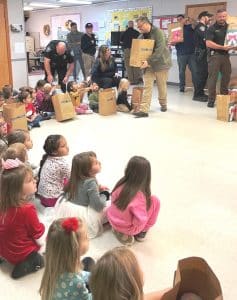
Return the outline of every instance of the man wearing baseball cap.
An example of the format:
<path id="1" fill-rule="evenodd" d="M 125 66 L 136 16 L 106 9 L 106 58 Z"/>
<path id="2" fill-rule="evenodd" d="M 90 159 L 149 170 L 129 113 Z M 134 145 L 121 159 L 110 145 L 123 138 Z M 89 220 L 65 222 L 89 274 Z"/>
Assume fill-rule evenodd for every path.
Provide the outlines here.
<path id="1" fill-rule="evenodd" d="M 195 55 L 197 63 L 196 88 L 195 93 L 192 99 L 196 101 L 207 102 L 208 98 L 208 97 L 204 92 L 204 90 L 208 76 L 207 52 L 206 45 L 206 37 L 205 39 L 207 29 L 213 15 L 211 14 L 207 11 L 202 11 L 198 16 L 198 18 L 199 22 L 195 28 L 194 32 L 195 50 Z"/>
<path id="2" fill-rule="evenodd" d="M 86 78 L 91 75 L 91 73 L 92 67 L 95 61 L 96 45 L 96 41 L 95 36 L 93 33 L 93 24 L 91 23 L 86 23 L 85 28 L 86 32 L 82 37 L 81 42 L 82 56 L 84 64 L 85 72 L 85 76 Z"/>

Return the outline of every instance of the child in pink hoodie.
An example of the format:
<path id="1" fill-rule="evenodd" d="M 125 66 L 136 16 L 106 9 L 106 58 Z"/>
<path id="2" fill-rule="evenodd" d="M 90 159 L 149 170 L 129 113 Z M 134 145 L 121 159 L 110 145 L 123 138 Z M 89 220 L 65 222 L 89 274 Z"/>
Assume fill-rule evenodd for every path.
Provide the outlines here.
<path id="1" fill-rule="evenodd" d="M 137 156 L 133 156 L 129 161 L 125 170 L 125 174 L 116 184 L 112 192 L 112 198 L 111 205 L 107 210 L 107 217 L 112 227 L 112 229 L 115 235 L 120 242 L 127 245 L 131 245 L 134 243 L 134 239 L 138 241 L 144 240 L 146 234 L 150 227 L 155 224 L 160 208 L 160 201 L 156 196 L 152 196 L 150 191 L 151 173 L 151 169 L 149 161 L 143 157 Z"/>

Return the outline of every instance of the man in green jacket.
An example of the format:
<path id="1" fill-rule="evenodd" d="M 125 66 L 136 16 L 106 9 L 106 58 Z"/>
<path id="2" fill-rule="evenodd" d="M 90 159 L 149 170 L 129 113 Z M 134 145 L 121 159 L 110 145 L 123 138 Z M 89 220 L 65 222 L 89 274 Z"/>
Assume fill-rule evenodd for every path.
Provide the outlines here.
<path id="1" fill-rule="evenodd" d="M 148 112 L 149 112 L 152 94 L 154 79 L 156 79 L 157 87 L 158 89 L 159 101 L 161 108 L 159 109 L 163 112 L 167 111 L 167 87 L 168 71 L 171 66 L 171 59 L 169 50 L 167 46 L 166 39 L 164 33 L 159 29 L 152 25 L 147 17 L 142 16 L 137 19 L 137 27 L 141 34 L 139 38 L 147 39 L 151 39 L 155 41 L 152 55 L 148 59 L 143 62 L 141 67 L 144 71 L 144 88 L 143 97 L 140 105 L 140 109 L 138 112 L 134 112 L 135 117 L 140 118 L 149 116 Z"/>

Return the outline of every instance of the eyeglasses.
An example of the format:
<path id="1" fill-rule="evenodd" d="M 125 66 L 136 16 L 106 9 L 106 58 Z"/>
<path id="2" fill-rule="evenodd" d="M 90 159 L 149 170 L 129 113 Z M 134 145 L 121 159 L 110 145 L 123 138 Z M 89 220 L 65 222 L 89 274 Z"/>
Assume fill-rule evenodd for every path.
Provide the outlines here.
<path id="1" fill-rule="evenodd" d="M 138 29 L 142 29 L 142 28 L 145 23 L 138 23 L 137 26 Z"/>

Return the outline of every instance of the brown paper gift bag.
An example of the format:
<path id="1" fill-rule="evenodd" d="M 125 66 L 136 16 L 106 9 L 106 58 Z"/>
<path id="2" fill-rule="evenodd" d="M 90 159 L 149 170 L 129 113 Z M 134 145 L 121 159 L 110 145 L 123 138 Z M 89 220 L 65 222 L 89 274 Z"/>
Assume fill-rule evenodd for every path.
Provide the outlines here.
<path id="1" fill-rule="evenodd" d="M 99 91 L 99 114 L 106 116 L 113 114 L 114 114 L 117 112 L 116 105 L 116 99 L 115 90 L 111 88 L 107 88 L 109 89 L 106 89 Z"/>
<path id="2" fill-rule="evenodd" d="M 237 121 L 237 95 L 235 94 L 232 94 L 228 95 L 217 95 L 216 97 L 217 117 L 218 120 L 229 122 L 233 121 Z"/>
<path id="3" fill-rule="evenodd" d="M 133 87 L 132 94 L 131 102 L 132 106 L 132 108 L 134 111 L 138 111 L 140 106 L 140 104 L 142 100 L 143 92 L 144 88 L 142 87 Z"/>
<path id="4" fill-rule="evenodd" d="M 205 260 L 199 257 L 189 257 L 178 261 L 177 271 L 175 271 L 173 288 L 167 292 L 162 295 L 161 300 L 179 300 L 181 296 L 187 293 L 192 293 L 198 296 L 203 300 L 223 300 L 222 290 L 220 283 L 218 279 L 210 267 Z"/>
<path id="5" fill-rule="evenodd" d="M 183 26 L 182 24 L 178 22 L 176 22 L 168 24 L 168 39 L 169 43 L 178 43 L 183 42 Z"/>
<path id="6" fill-rule="evenodd" d="M 27 123 L 26 114 L 25 105 L 21 103 L 13 103 L 9 104 L 4 104 L 3 107 L 3 116 L 7 124 L 7 131 L 9 132 L 13 130 L 18 129 L 28 130 Z"/>
<path id="7" fill-rule="evenodd" d="M 61 93 L 53 96 L 52 95 L 52 100 L 55 112 L 56 120 L 58 121 L 62 121 L 74 118 L 75 114 L 75 109 L 73 105 L 69 94 L 67 93 Z"/>
<path id="8" fill-rule="evenodd" d="M 143 61 L 146 60 L 152 55 L 154 46 L 154 40 L 146 39 L 133 39 L 132 42 L 132 44 L 130 56 L 130 66 L 137 67 L 141 67 Z"/>

